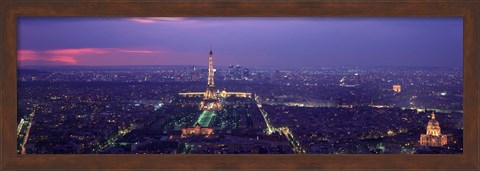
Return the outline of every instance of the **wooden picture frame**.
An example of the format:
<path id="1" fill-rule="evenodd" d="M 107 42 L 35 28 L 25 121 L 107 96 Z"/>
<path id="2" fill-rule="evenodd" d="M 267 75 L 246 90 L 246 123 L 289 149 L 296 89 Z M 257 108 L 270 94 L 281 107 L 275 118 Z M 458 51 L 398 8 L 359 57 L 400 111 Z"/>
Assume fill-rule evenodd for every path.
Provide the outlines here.
<path id="1" fill-rule="evenodd" d="M 479 35 L 480 1 L 457 1 L 453 0 L 433 1 L 404 1 L 400 2 L 388 1 L 354 2 L 356 1 L 334 2 L 283 1 L 279 2 L 242 1 L 177 1 L 93 1 L 85 0 L 63 1 L 24 1 L 2 0 L 0 6 L 0 21 L 1 25 L 0 48 L 1 53 L 0 70 L 1 98 L 0 112 L 1 118 L 0 170 L 17 170 L 42 169 L 46 170 L 61 169 L 107 169 L 111 170 L 126 169 L 396 169 L 449 169 L 476 170 L 480 169 L 479 156 L 479 116 L 480 112 L 479 89 L 479 72 L 480 68 L 479 55 Z M 311 155 L 221 155 L 175 155 L 91 154 L 74 155 L 68 154 L 24 155 L 17 154 L 16 148 L 17 86 L 17 46 L 17 24 L 16 19 L 22 16 L 59 16 L 146 17 L 163 16 L 168 17 L 199 16 L 265 16 L 269 17 L 280 16 L 352 16 L 395 17 L 399 16 L 408 17 L 435 17 L 458 16 L 464 18 L 464 117 L 464 154 L 380 155 L 352 154 L 338 155 L 327 154 Z"/>

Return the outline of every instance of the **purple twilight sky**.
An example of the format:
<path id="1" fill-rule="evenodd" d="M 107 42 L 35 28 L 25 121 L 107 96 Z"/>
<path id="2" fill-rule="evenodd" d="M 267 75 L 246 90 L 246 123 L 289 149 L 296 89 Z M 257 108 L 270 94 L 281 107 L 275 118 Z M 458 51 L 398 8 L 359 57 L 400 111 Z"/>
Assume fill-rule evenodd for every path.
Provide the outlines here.
<path id="1" fill-rule="evenodd" d="M 185 18 L 173 17 L 119 18 L 89 18 L 67 17 L 46 18 L 38 17 L 19 17 L 18 22 L 18 60 L 20 66 L 35 65 L 71 65 L 94 66 L 129 65 L 208 65 L 208 50 L 211 46 L 214 51 L 214 64 L 222 66 L 237 64 L 248 66 L 268 66 L 287 67 L 310 66 L 316 67 L 327 66 L 433 66 L 462 67 L 463 59 L 463 21 L 461 17 L 385 18 L 361 17 L 311 17 L 303 18 L 257 17 L 250 18 L 238 17 L 199 17 Z"/>

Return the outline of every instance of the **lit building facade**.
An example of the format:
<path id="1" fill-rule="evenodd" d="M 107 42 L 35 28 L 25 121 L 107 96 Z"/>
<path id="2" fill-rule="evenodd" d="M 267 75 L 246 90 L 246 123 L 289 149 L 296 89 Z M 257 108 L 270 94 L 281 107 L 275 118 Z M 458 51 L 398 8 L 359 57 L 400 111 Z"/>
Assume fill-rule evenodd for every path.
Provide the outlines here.
<path id="1" fill-rule="evenodd" d="M 202 127 L 198 124 L 197 124 L 193 127 L 188 128 L 184 128 L 182 129 L 182 133 L 181 137 L 184 138 L 186 138 L 190 136 L 201 135 L 206 135 L 204 136 L 211 135 L 213 133 L 213 129 L 208 127 Z"/>
<path id="2" fill-rule="evenodd" d="M 433 111 L 432 114 L 431 119 L 428 123 L 427 127 L 426 134 L 421 134 L 420 139 L 420 145 L 423 146 L 443 146 L 447 144 L 447 135 L 442 135 L 441 133 L 441 129 L 439 123 L 435 118 L 435 115 Z"/>
<path id="3" fill-rule="evenodd" d="M 392 88 L 394 92 L 398 92 L 397 93 L 401 92 L 401 85 L 393 85 L 393 88 Z"/>

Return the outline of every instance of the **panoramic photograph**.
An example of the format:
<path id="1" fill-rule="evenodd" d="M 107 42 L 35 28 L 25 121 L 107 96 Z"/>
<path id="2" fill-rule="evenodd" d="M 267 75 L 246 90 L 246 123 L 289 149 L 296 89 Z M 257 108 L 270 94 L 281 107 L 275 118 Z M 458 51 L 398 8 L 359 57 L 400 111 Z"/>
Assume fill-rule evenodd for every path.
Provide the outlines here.
<path id="1" fill-rule="evenodd" d="M 17 17 L 17 154 L 333 154 L 463 154 L 463 17 L 124 17 Z"/>

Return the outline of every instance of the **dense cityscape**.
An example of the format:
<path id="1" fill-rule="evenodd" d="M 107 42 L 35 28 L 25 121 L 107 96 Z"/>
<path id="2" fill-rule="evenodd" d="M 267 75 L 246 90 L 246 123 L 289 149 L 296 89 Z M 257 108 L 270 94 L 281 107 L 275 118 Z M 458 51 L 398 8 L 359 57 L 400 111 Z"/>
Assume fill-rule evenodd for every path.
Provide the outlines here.
<path id="1" fill-rule="evenodd" d="M 251 67 L 236 65 L 207 67 L 201 66 L 27 66 L 18 69 L 18 153 L 25 154 L 233 154 L 384 154 L 463 153 L 463 69 L 447 67 L 410 67 L 388 66 L 356 67 Z M 420 141 L 425 135 L 442 136 L 442 143 L 438 145 Z"/>

